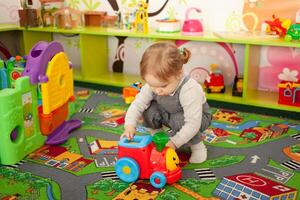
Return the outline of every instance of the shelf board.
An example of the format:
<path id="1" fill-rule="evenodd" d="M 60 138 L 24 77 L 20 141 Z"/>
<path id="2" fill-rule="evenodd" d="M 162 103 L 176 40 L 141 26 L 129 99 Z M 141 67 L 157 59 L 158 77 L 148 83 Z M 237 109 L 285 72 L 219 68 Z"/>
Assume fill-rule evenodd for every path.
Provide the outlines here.
<path id="1" fill-rule="evenodd" d="M 232 96 L 232 89 L 230 88 L 226 88 L 225 93 L 206 93 L 206 96 L 208 100 L 213 100 L 226 102 L 231 103 L 243 104 L 244 100 L 243 102 L 244 99 L 241 97 L 236 96 Z"/>
<path id="2" fill-rule="evenodd" d="M 283 110 L 287 111 L 298 112 L 300 113 L 300 107 L 294 106 L 284 105 L 282 104 L 278 104 L 278 92 L 262 91 L 252 89 L 248 89 L 247 94 L 247 99 L 246 97 L 245 102 L 247 105 L 251 105 L 261 107 L 274 109 L 279 110 Z"/>
<path id="3" fill-rule="evenodd" d="M 107 72 L 109 73 L 105 73 L 97 77 L 83 77 L 82 75 L 74 73 L 74 80 L 77 81 L 92 83 L 97 84 L 112 86 L 119 87 L 125 87 L 130 85 L 133 83 L 141 80 L 140 76 L 136 75 L 132 75 L 119 73 Z"/>
<path id="4" fill-rule="evenodd" d="M 74 29 L 60 29 L 52 27 L 38 27 L 26 28 L 20 27 L 16 29 L 18 30 L 44 32 L 58 33 L 69 34 L 83 34 L 92 35 L 115 36 L 121 36 L 137 38 L 145 38 L 181 40 L 203 41 L 206 42 L 223 42 L 228 43 L 247 44 L 267 46 L 272 46 L 295 47 L 300 47 L 300 41 L 292 41 L 288 42 L 281 38 L 276 38 L 273 36 L 258 34 L 259 33 L 243 32 L 239 33 L 209 32 L 210 31 L 205 32 L 200 36 L 185 36 L 180 33 L 159 33 L 152 29 L 147 34 L 143 33 L 138 33 L 133 31 L 116 29 L 112 28 L 91 27 L 87 27 Z"/>
<path id="5" fill-rule="evenodd" d="M 18 30 L 19 26 L 16 24 L 0 24 L 0 32 L 11 31 L 13 31 Z"/>

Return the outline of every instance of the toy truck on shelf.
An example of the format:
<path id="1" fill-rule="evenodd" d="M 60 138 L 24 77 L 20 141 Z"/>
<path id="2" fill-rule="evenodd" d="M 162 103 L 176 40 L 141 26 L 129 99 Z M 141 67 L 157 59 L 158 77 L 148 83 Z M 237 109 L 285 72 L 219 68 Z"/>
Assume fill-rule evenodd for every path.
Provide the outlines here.
<path id="1" fill-rule="evenodd" d="M 224 93 L 225 91 L 224 78 L 221 72 L 218 68 L 218 65 L 214 64 L 213 64 L 209 67 L 211 67 L 211 71 L 207 79 L 205 80 L 204 85 L 206 89 L 207 93 Z"/>
<path id="2" fill-rule="evenodd" d="M 181 178 L 182 174 L 181 169 L 179 165 L 179 158 L 177 154 L 174 149 L 165 146 L 169 139 L 165 132 L 157 132 L 153 137 L 149 135 L 143 136 L 135 136 L 131 141 L 126 138 L 122 138 L 119 143 L 118 150 L 118 161 L 116 162 L 115 169 L 116 173 L 121 180 L 127 182 L 135 182 L 138 178 L 143 179 L 150 179 L 150 184 L 156 188 L 161 188 L 165 186 L 165 184 L 171 184 L 177 181 Z"/>

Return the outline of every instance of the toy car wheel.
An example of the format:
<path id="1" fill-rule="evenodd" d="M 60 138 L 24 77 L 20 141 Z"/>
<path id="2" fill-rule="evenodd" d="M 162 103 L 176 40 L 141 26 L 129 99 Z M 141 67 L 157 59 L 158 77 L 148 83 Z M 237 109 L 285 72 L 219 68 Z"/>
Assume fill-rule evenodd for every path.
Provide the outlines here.
<path id="1" fill-rule="evenodd" d="M 207 93 L 211 93 L 211 89 L 209 88 L 207 88 Z"/>
<path id="2" fill-rule="evenodd" d="M 221 93 L 224 93 L 225 92 L 225 88 L 224 86 L 221 90 Z"/>
<path id="3" fill-rule="evenodd" d="M 150 177 L 150 182 L 153 187 L 157 188 L 161 188 L 165 186 L 167 180 L 166 179 L 165 175 L 163 173 L 159 172 L 154 172 Z"/>
<path id="4" fill-rule="evenodd" d="M 135 182 L 138 178 L 140 173 L 140 169 L 138 163 L 133 159 L 125 157 L 123 157 L 117 161 L 115 165 L 115 169 L 116 173 L 121 180 L 125 182 Z"/>
<path id="5" fill-rule="evenodd" d="M 284 39 L 286 40 L 284 41 L 291 41 L 292 40 L 292 36 L 290 35 L 286 35 Z"/>

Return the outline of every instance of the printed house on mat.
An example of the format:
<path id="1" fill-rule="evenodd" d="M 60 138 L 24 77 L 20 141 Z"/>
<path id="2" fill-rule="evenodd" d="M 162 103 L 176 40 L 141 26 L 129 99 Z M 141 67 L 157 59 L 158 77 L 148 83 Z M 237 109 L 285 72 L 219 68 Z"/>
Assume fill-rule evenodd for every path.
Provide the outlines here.
<path id="1" fill-rule="evenodd" d="M 221 142 L 226 140 L 230 135 L 228 132 L 222 129 L 218 128 L 209 128 L 204 132 L 205 136 L 205 139 L 204 139 L 206 142 L 213 143 Z"/>
<path id="2" fill-rule="evenodd" d="M 50 166 L 62 169 L 63 168 L 70 171 L 77 172 L 92 162 L 93 160 L 83 158 L 82 155 L 70 152 L 69 152 L 67 148 L 59 146 L 49 146 L 47 145 L 42 147 L 33 153 L 31 154 L 29 158 L 45 164 Z"/>
<path id="3" fill-rule="evenodd" d="M 219 197 L 222 199 L 237 199 L 270 200 L 296 200 L 297 194 L 297 190 L 265 178 L 252 173 L 245 173 L 247 174 L 242 174 L 230 176 L 223 177 L 222 181 L 219 184 L 212 194 Z"/>

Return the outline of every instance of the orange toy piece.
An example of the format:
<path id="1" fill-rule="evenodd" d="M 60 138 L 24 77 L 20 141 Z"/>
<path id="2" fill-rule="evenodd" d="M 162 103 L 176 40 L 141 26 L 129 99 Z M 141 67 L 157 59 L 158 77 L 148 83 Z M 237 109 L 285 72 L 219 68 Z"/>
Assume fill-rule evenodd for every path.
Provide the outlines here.
<path id="1" fill-rule="evenodd" d="M 89 90 L 80 90 L 82 91 L 78 91 L 77 90 L 76 95 L 82 97 L 89 95 Z"/>
<path id="2" fill-rule="evenodd" d="M 128 87 L 123 88 L 123 97 L 125 101 L 126 104 L 130 104 L 134 99 L 135 97 L 139 92 L 142 86 L 142 83 L 138 82 L 135 83 Z"/>
<path id="3" fill-rule="evenodd" d="M 39 114 L 40 129 L 42 134 L 45 135 L 49 135 L 64 122 L 68 115 L 68 102 L 64 104 L 64 105 L 53 111 L 49 114 L 43 114 L 42 107 L 43 106 L 39 106 L 38 108 Z"/>
<path id="4" fill-rule="evenodd" d="M 16 57 L 15 55 L 15 60 L 18 61 L 19 61 L 23 58 L 22 57 L 17 55 Z"/>

